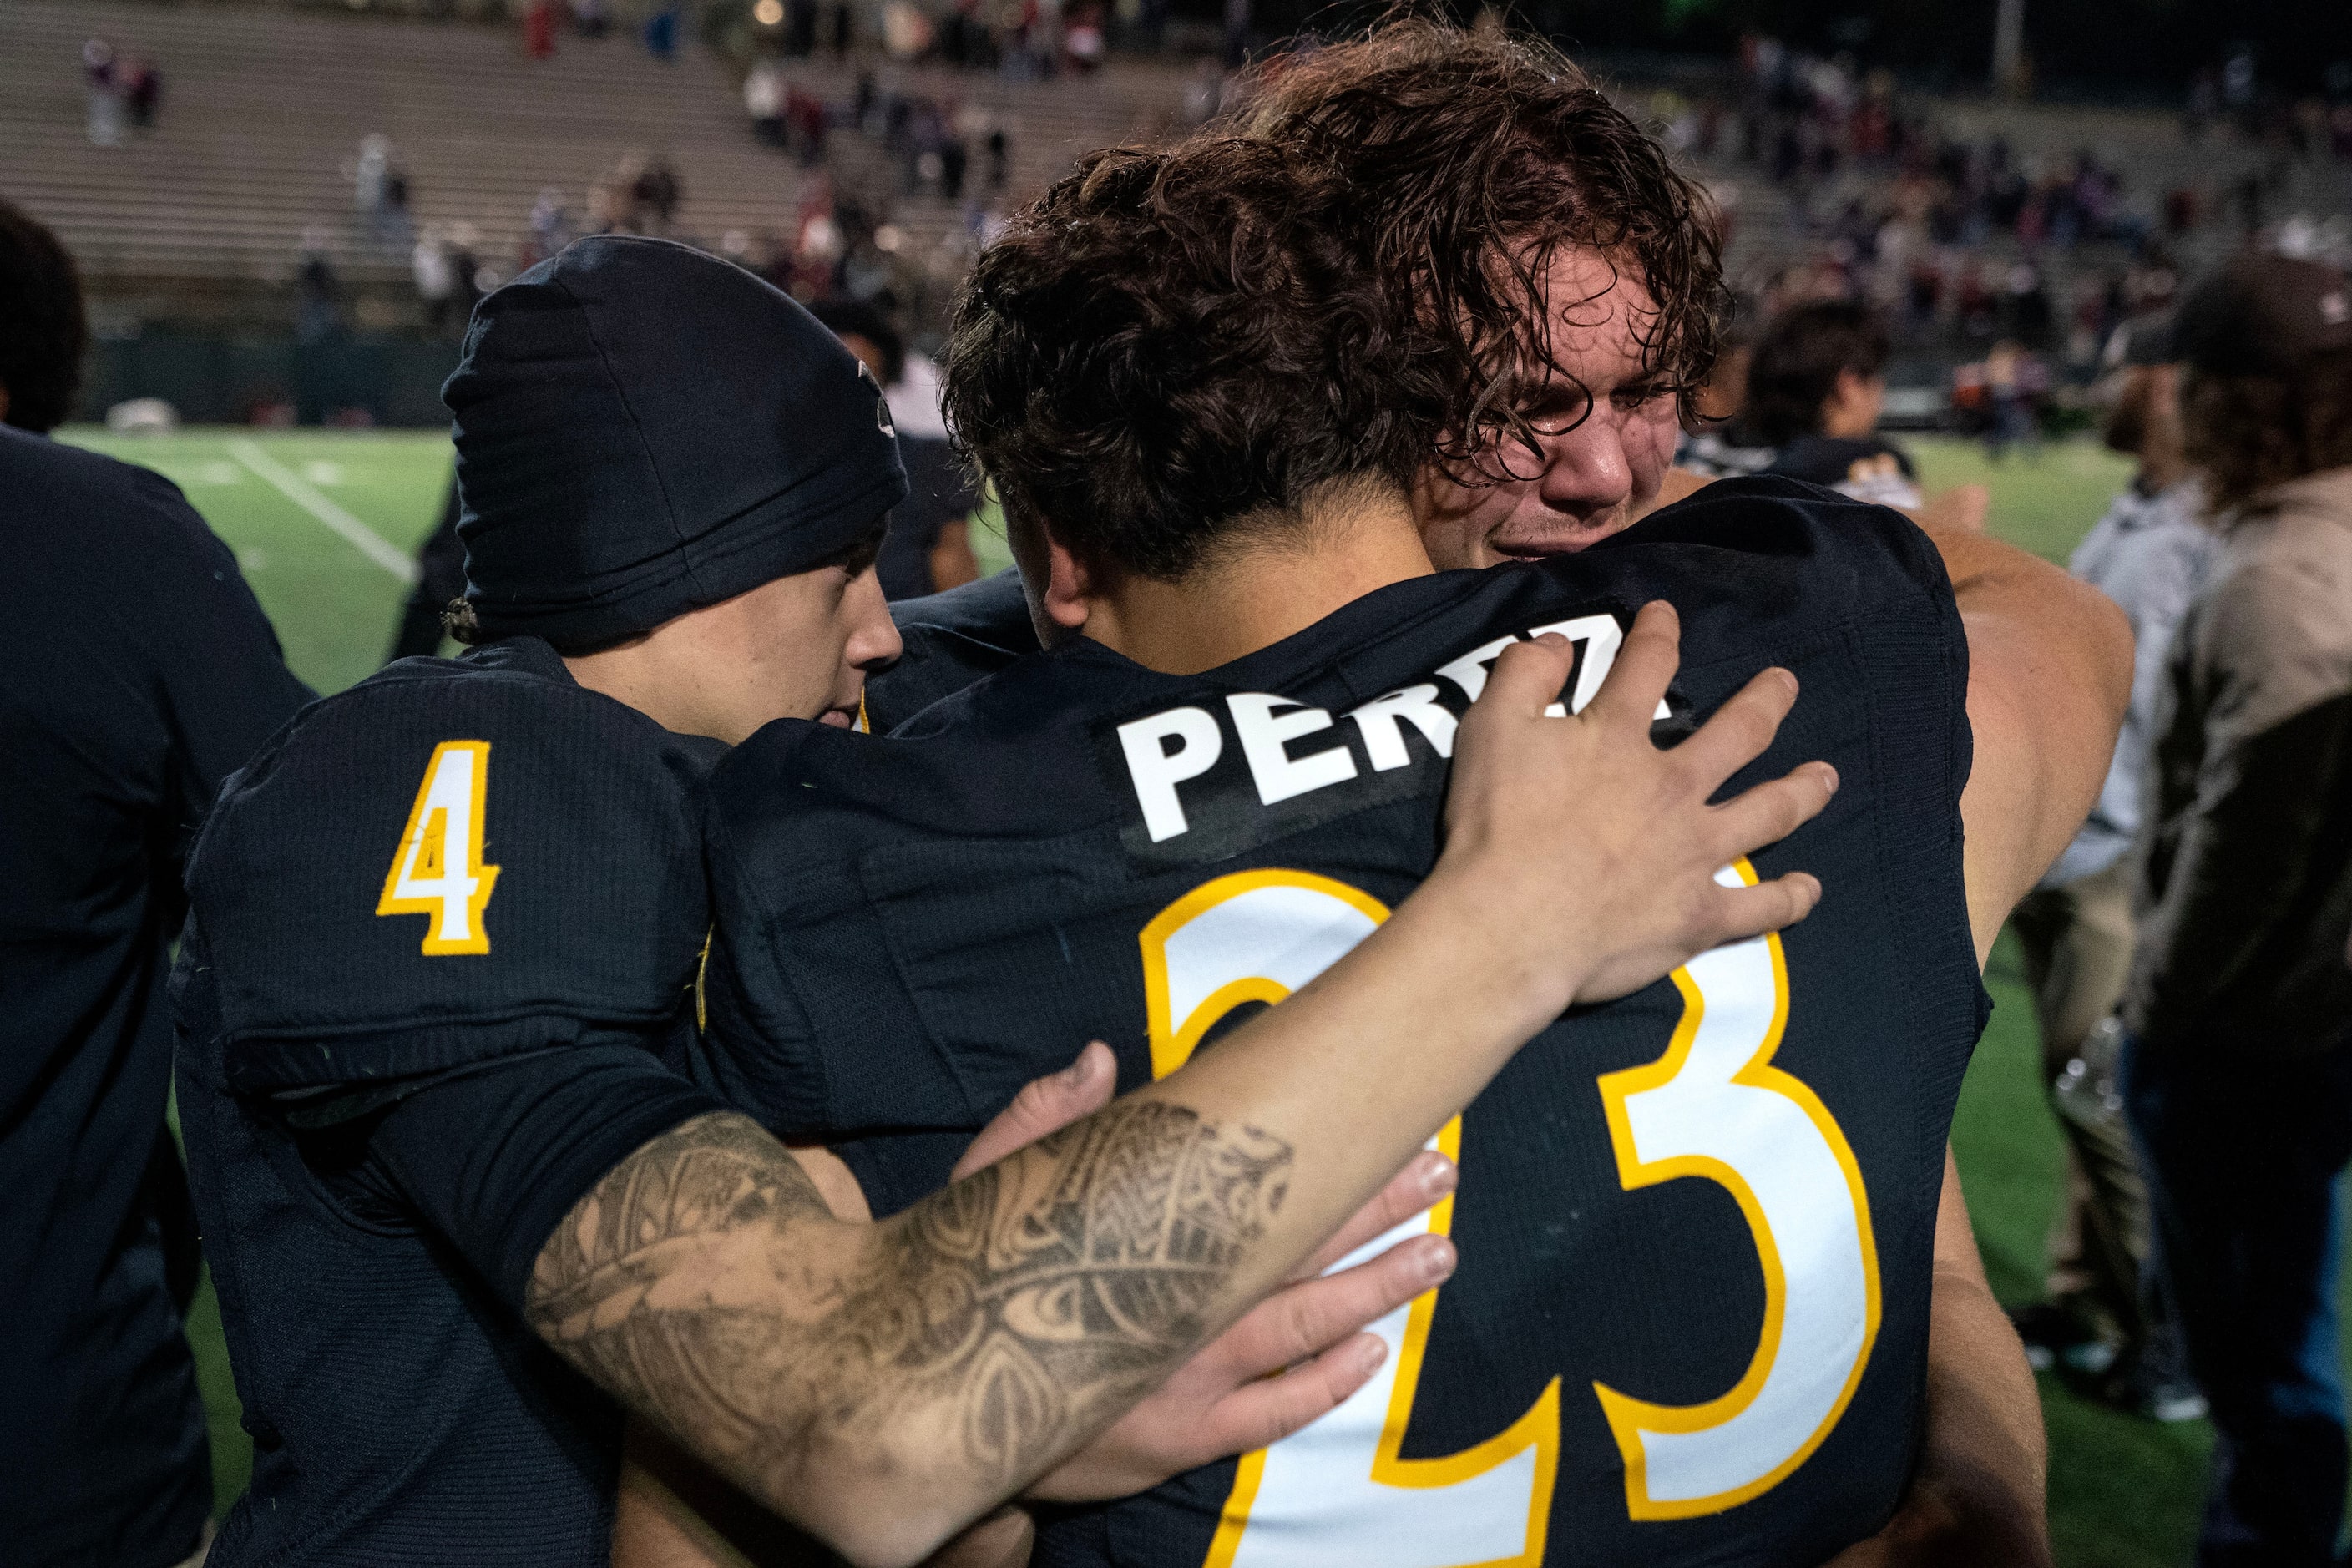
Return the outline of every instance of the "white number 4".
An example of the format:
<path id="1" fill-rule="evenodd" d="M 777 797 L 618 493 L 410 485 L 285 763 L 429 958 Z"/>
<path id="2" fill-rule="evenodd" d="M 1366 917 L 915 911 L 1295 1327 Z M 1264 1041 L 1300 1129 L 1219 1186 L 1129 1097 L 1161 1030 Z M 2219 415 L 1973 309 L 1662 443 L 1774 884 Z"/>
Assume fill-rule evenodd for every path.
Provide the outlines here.
<path id="1" fill-rule="evenodd" d="M 431 918 L 420 949 L 425 955 L 488 954 L 489 942 L 483 918 L 499 868 L 482 864 L 484 805 L 489 742 L 478 741 L 447 741 L 436 746 L 383 886 L 376 915 L 425 914 Z"/>

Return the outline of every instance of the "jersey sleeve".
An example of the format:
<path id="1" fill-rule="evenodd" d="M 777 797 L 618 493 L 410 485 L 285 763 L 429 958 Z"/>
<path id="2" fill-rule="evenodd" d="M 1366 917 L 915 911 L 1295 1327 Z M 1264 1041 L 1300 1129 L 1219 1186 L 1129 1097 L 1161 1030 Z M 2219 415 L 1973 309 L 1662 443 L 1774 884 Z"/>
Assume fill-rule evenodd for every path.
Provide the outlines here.
<path id="1" fill-rule="evenodd" d="M 239 1091 L 266 1093 L 426 1074 L 551 1045 L 644 1036 L 665 1026 L 683 1007 L 709 925 L 697 815 L 700 754 L 618 702 L 548 679 L 418 661 L 311 707 L 230 783 L 194 847 L 187 883 L 211 949 L 227 1076 Z"/>
<path id="2" fill-rule="evenodd" d="M 372 1129 L 367 1146 L 404 1197 L 488 1279 L 502 1303 L 520 1312 L 538 1256 L 566 1214 L 606 1175 L 652 1139 L 724 1105 L 635 1046 L 604 1045 L 531 1052 L 456 1071 L 401 1099 Z"/>

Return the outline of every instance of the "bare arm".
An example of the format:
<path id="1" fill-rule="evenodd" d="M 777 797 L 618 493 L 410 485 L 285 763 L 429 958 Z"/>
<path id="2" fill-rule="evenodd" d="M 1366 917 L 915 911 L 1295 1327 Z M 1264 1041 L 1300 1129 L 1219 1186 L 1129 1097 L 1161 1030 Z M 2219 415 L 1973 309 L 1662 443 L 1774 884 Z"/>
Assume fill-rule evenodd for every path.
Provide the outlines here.
<path id="1" fill-rule="evenodd" d="M 1328 1276 L 1322 1271 L 1453 1191 L 1456 1172 L 1444 1155 L 1423 1150 L 1303 1267 L 1297 1279 L 1261 1302 L 1181 1366 L 1175 1374 L 1031 1489 L 1031 1497 L 1071 1502 L 1127 1496 L 1200 1465 L 1276 1441 L 1336 1406 L 1369 1379 L 1384 1357 L 1385 1345 L 1363 1327 L 1443 1281 L 1455 1261 L 1452 1242 L 1441 1236 L 1416 1237 L 1352 1268 Z M 617 1492 L 613 1542 L 614 1568 L 739 1568 L 747 1564 L 802 1564 L 813 1555 L 811 1542 L 641 1423 L 633 1423 Z M 1106 1106 L 1116 1086 L 1116 1059 L 1100 1041 L 1089 1044 L 1070 1068 L 1034 1079 L 973 1140 L 950 1175 L 959 1179 Z M 1015 1504 L 979 1521 L 927 1560 L 926 1568 L 1016 1568 L 1026 1560 L 1032 1532 L 1024 1510 Z M 791 1150 L 837 1219 L 865 1221 L 871 1215 L 854 1175 L 828 1149 Z"/>
<path id="2" fill-rule="evenodd" d="M 791 1156 L 746 1117 L 713 1112 L 650 1141 L 582 1198 L 541 1251 L 526 1305 L 530 1322 L 566 1358 L 744 1491 L 860 1563 L 911 1563 L 1067 1457 L 1290 1273 L 1570 1000 L 1622 994 L 1718 942 L 1801 919 L 1820 890 L 1801 873 L 1747 889 L 1717 887 L 1716 868 L 1789 832 L 1825 804 L 1835 775 L 1819 763 L 1716 807 L 1706 798 L 1766 745 L 1795 694 L 1791 677 L 1769 671 L 1671 752 L 1648 742 L 1648 721 L 1675 667 L 1674 616 L 1654 605 L 1639 617 L 1601 695 L 1576 719 L 1544 718 L 1570 668 L 1557 638 L 1507 649 L 1462 729 L 1439 867 L 1386 923 L 1323 975 L 1171 1076 L 874 1226 L 839 1222 Z M 1582 938 L 1610 948 L 1570 951 L 1551 913 L 1560 886 L 1582 889 Z"/>
<path id="3" fill-rule="evenodd" d="M 1966 629 L 1970 665 L 1968 712 L 1974 733 L 1974 762 L 1961 805 L 1967 837 L 1966 874 L 1971 924 L 1981 964 L 2009 912 L 2069 844 L 2097 796 L 2129 697 L 2133 647 L 2128 620 L 2106 596 L 2044 561 L 1979 532 L 1929 522 L 1922 526 L 1943 556 Z"/>
<path id="4" fill-rule="evenodd" d="M 1970 922 L 1980 966 L 2012 908 L 2071 840 L 2097 795 L 2129 694 L 2133 650 L 2128 623 L 2107 598 L 2047 563 L 1969 529 L 1928 521 L 1922 524 L 1943 555 L 1966 627 L 1971 662 L 1968 708 L 1974 734 L 1974 766 L 1962 800 Z M 1835 1568 L 1893 1563 L 2032 1564 L 2048 1561 L 2043 1509 L 2044 1457 L 2038 1397 L 2019 1342 L 1987 1286 L 1949 1150 L 1936 1240 L 1926 1426 L 1920 1465 L 1901 1510 L 1884 1533 L 1840 1556 Z"/>

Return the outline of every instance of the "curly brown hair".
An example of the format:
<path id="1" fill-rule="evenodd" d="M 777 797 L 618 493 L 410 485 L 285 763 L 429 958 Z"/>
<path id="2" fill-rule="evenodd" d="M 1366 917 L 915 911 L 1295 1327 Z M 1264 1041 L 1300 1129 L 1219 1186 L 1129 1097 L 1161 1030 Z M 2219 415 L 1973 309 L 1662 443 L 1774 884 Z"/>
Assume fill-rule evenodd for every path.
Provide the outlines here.
<path id="1" fill-rule="evenodd" d="M 1403 489 L 1433 460 L 1497 479 L 1486 460 L 1514 441 L 1538 453 L 1538 437 L 1522 410 L 1559 381 L 1585 391 L 1553 351 L 1553 325 L 1580 303 L 1549 296 L 1554 257 L 1589 247 L 1647 287 L 1658 309 L 1637 324 L 1643 374 L 1689 408 L 1717 354 L 1723 291 L 1717 225 L 1706 194 L 1579 69 L 1542 42 L 1406 19 L 1265 69 L 1236 116 L 1163 152 L 1124 148 L 1089 154 L 981 257 L 961 303 L 944 371 L 950 424 L 1016 517 L 1046 519 L 1063 542 L 1155 578 L 1187 575 L 1246 517 L 1277 526 L 1322 485 L 1367 479 Z"/>
<path id="2" fill-rule="evenodd" d="M 980 257 L 961 304 L 944 368 L 944 404 L 959 440 L 995 484 L 1011 516 L 1047 521 L 1062 542 L 1146 575 L 1172 581 L 1194 571 L 1244 517 L 1278 527 L 1325 485 L 1375 479 L 1403 489 L 1427 455 L 1445 387 L 1427 364 L 1412 318 L 1397 319 L 1349 211 L 1353 194 L 1338 176 L 1275 142 L 1212 134 L 1160 153 L 1121 148 L 1087 154 Z"/>
<path id="3" fill-rule="evenodd" d="M 1675 168 L 1662 145 L 1616 106 L 1586 73 L 1544 40 L 1408 16 L 1381 23 L 1359 38 L 1269 62 L 1248 82 L 1232 129 L 1295 146 L 1337 171 L 1356 190 L 1375 235 L 1375 264 L 1423 310 L 1455 383 L 1439 456 L 1475 460 L 1510 439 L 1535 452 L 1536 435 L 1519 411 L 1535 387 L 1553 376 L 1584 390 L 1553 352 L 1553 324 L 1580 302 L 1548 300 L 1545 282 L 1554 257 L 1565 247 L 1591 247 L 1646 286 L 1658 311 L 1640 331 L 1643 371 L 1676 397 L 1685 422 L 1717 356 L 1729 300 L 1722 277 L 1720 216 L 1705 187 Z"/>
<path id="4" fill-rule="evenodd" d="M 2182 388 L 2182 414 L 2187 457 L 2204 472 L 2209 503 L 2218 511 L 2242 506 L 2266 489 L 2306 474 L 2352 464 L 2352 350 L 2334 350 L 2310 356 L 2292 375 L 2211 374 L 2191 370 Z"/>

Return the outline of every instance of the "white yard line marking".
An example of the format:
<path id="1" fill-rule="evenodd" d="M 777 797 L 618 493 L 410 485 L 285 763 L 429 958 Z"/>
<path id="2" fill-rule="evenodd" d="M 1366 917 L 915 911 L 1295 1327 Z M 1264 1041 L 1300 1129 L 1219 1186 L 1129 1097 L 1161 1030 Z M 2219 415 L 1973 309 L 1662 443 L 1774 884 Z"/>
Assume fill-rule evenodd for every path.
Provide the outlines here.
<path id="1" fill-rule="evenodd" d="M 226 448 L 232 457 L 405 584 L 416 582 L 417 569 L 413 559 L 383 538 L 360 519 L 333 502 L 304 479 L 268 456 L 257 444 L 245 437 L 229 439 Z"/>

